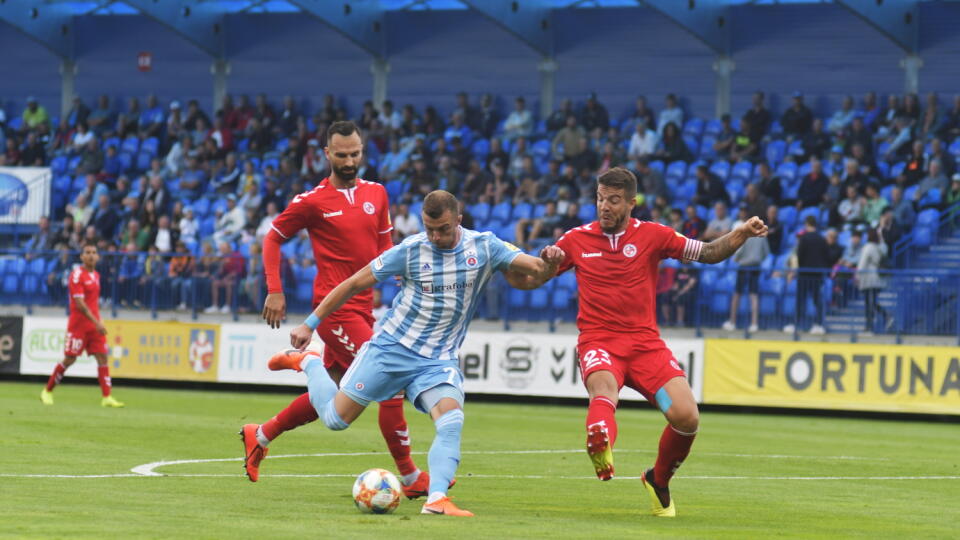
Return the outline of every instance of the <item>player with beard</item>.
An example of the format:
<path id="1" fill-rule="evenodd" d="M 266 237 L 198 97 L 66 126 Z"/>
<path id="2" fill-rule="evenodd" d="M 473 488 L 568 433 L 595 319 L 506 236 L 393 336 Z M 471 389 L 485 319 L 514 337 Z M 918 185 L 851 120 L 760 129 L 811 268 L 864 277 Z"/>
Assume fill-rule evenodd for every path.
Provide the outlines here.
<path id="1" fill-rule="evenodd" d="M 638 391 L 661 410 L 668 423 L 661 436 L 655 465 L 641 477 L 651 497 L 654 516 L 675 517 L 676 509 L 669 491 L 669 481 L 688 454 L 699 426 L 698 408 L 684 372 L 660 337 L 656 322 L 656 286 L 659 261 L 665 258 L 714 264 L 727 259 L 751 237 L 767 235 L 767 228 L 759 218 L 753 217 L 729 233 L 708 243 L 690 239 L 668 227 L 629 217 L 635 205 L 637 182 L 633 173 L 623 168 L 613 168 L 599 176 L 597 191 L 598 220 L 569 230 L 556 242 L 566 255 L 558 270 L 558 274 L 575 267 L 580 305 L 577 321 L 579 331 L 578 346 L 581 373 L 590 398 L 586 422 L 587 450 L 599 478 L 607 481 L 613 477 L 613 448 L 617 435 L 615 415 L 620 389 L 625 385 Z M 511 283 L 527 289 L 541 286 L 544 282 L 528 277 L 526 283 Z"/>
<path id="2" fill-rule="evenodd" d="M 280 276 L 281 244 L 303 229 L 308 230 L 317 267 L 312 301 L 314 308 L 338 285 L 392 246 L 388 196 L 382 185 L 357 178 L 358 168 L 362 162 L 363 141 L 356 125 L 351 122 L 334 122 L 328 130 L 325 153 L 333 172 L 315 188 L 294 197 L 290 204 L 272 223 L 263 245 L 263 262 L 268 291 L 262 316 L 272 328 L 278 328 L 285 317 L 286 305 Z M 360 349 L 372 336 L 372 292 L 368 290 L 353 297 L 315 329 L 324 344 L 324 365 L 337 384 Z M 304 393 L 274 417 L 261 425 L 247 423 L 241 431 L 246 456 L 245 469 L 250 481 L 258 481 L 260 461 L 267 455 L 267 445 L 284 432 L 316 420 L 319 415 Z M 401 395 L 380 403 L 379 425 L 400 473 L 405 493 L 410 499 L 425 495 L 429 484 L 429 475 L 419 470 L 410 456 L 410 443 Z"/>

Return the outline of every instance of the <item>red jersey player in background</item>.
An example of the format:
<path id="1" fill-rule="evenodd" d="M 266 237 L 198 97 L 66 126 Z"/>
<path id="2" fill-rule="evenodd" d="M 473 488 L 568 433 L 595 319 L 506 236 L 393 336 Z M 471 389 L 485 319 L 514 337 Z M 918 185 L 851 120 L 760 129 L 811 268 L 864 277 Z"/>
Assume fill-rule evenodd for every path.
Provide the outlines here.
<path id="1" fill-rule="evenodd" d="M 661 224 L 641 221 L 630 217 L 635 204 L 637 181 L 632 171 L 617 167 L 606 172 L 598 178 L 597 200 L 598 220 L 566 232 L 556 244 L 567 254 L 558 269 L 558 274 L 575 267 L 580 302 L 577 323 L 580 332 L 577 346 L 581 373 L 590 398 L 586 422 L 587 450 L 600 480 L 609 480 L 614 475 L 612 449 L 618 435 L 615 414 L 620 389 L 625 385 L 638 391 L 662 411 L 668 422 L 661 436 L 655 466 L 645 471 L 642 479 L 651 497 L 654 516 L 675 517 L 676 510 L 669 491 L 669 481 L 688 454 L 699 426 L 698 408 L 686 376 L 660 337 L 656 322 L 656 284 L 660 259 L 673 258 L 688 262 L 718 263 L 729 257 L 750 237 L 767 235 L 767 228 L 759 218 L 753 217 L 731 232 L 709 243 L 690 239 Z M 520 288 L 533 288 L 543 284 L 529 277 Z"/>
<path id="2" fill-rule="evenodd" d="M 286 306 L 280 276 L 280 245 L 303 229 L 308 229 L 318 270 L 314 283 L 313 306 L 317 306 L 330 291 L 392 246 L 388 198 L 383 185 L 356 178 L 362 155 L 362 141 L 358 128 L 351 122 L 335 122 L 328 130 L 325 152 L 332 169 L 331 175 L 312 190 L 296 196 L 285 210 L 273 221 L 271 230 L 264 239 L 263 258 L 268 291 L 262 315 L 271 327 L 278 328 L 285 315 Z M 372 294 L 369 290 L 354 297 L 315 329 L 324 343 L 324 363 L 332 378 L 338 383 L 362 345 L 372 337 Z M 402 396 L 380 403 L 379 422 L 381 431 L 400 473 L 405 494 L 411 498 L 425 496 L 429 485 L 429 475 L 419 470 L 411 458 L 408 428 L 404 417 Z M 257 481 L 259 464 L 267 453 L 267 445 L 282 433 L 318 419 L 318 415 L 305 392 L 271 420 L 261 425 L 247 424 L 241 431 L 246 453 L 245 467 L 250 481 Z"/>
<path id="3" fill-rule="evenodd" d="M 68 278 L 68 288 L 70 299 L 69 317 L 65 341 L 64 360 L 58 363 L 41 393 L 41 401 L 46 405 L 53 405 L 53 389 L 62 379 L 65 372 L 84 351 L 94 356 L 98 365 L 98 378 L 102 393 L 101 405 L 105 407 L 121 407 L 125 405 L 111 396 L 111 380 L 107 363 L 106 330 L 99 315 L 100 275 L 95 269 L 100 257 L 95 243 L 88 243 L 83 246 L 81 257 L 82 264 L 73 269 Z"/>

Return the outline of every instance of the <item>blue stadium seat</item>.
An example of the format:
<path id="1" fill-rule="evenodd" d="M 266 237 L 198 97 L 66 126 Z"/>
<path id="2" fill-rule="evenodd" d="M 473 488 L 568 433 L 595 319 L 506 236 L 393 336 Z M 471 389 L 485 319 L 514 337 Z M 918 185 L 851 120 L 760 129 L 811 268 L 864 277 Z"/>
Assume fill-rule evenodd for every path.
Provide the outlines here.
<path id="1" fill-rule="evenodd" d="M 61 175 L 67 172 L 68 158 L 64 155 L 60 155 L 54 157 L 50 162 L 51 171 L 55 175 Z"/>
<path id="2" fill-rule="evenodd" d="M 209 213 L 211 204 L 209 199 L 205 197 L 201 197 L 191 205 L 193 209 L 195 217 L 199 219 L 206 217 Z"/>
<path id="3" fill-rule="evenodd" d="M 278 170 L 280 165 L 280 159 L 276 157 L 273 157 L 268 159 L 264 159 L 260 170 L 264 170 L 268 167 L 272 167 L 274 170 Z"/>
<path id="4" fill-rule="evenodd" d="M 683 137 L 684 142 L 691 154 L 695 156 L 699 155 L 700 147 L 699 141 L 696 137 L 689 135 L 684 134 Z"/>
<path id="5" fill-rule="evenodd" d="M 695 179 L 689 179 L 678 185 L 674 195 L 675 195 L 675 199 L 689 200 L 693 198 L 696 193 L 697 183 Z"/>
<path id="6" fill-rule="evenodd" d="M 717 141 L 716 137 L 712 135 L 704 135 L 700 143 L 699 154 L 698 154 L 701 159 L 710 160 L 716 159 L 717 156 L 714 146 Z"/>
<path id="7" fill-rule="evenodd" d="M 236 143 L 236 151 L 242 154 L 245 153 L 249 150 L 249 146 L 250 142 L 249 138 L 240 138 Z"/>
<path id="8" fill-rule="evenodd" d="M 486 159 L 489 154 L 490 150 L 490 145 L 489 140 L 483 138 L 475 140 L 471 146 L 472 152 L 476 158 L 482 161 Z"/>
<path id="9" fill-rule="evenodd" d="M 743 183 L 737 182 L 728 182 L 726 189 L 728 194 L 731 200 L 731 204 L 735 206 L 738 204 L 745 193 L 745 188 Z"/>
<path id="10" fill-rule="evenodd" d="M 130 170 L 133 164 L 134 160 L 133 154 L 125 152 L 120 152 L 117 157 L 120 163 L 120 168 L 121 172 L 125 172 Z"/>
<path id="11" fill-rule="evenodd" d="M 709 170 L 716 175 L 723 181 L 726 182 L 730 174 L 731 167 L 729 162 L 722 160 L 715 162 L 711 165 Z"/>
<path id="12" fill-rule="evenodd" d="M 550 140 L 543 139 L 536 142 L 532 145 L 531 151 L 533 156 L 543 159 L 549 159 L 551 150 L 550 146 Z M 479 141 L 473 143 L 475 148 Z"/>
<path id="13" fill-rule="evenodd" d="M 704 129 L 705 121 L 700 118 L 694 117 L 687 120 L 684 125 L 682 131 L 684 135 L 689 135 L 695 138 L 699 138 Z"/>
<path id="14" fill-rule="evenodd" d="M 595 221 L 597 218 L 597 210 L 595 205 L 590 204 L 586 204 L 580 206 L 578 213 L 578 218 L 582 220 L 585 223 L 589 223 Z"/>
<path id="15" fill-rule="evenodd" d="M 534 313 L 544 314 L 547 307 L 549 308 L 550 298 L 549 281 L 547 286 L 541 287 L 530 292 L 529 305 L 532 310 L 538 310 Z"/>
<path id="16" fill-rule="evenodd" d="M 416 201 L 411 204 L 409 208 L 410 212 L 413 216 L 420 216 L 422 209 L 423 205 L 423 201 Z"/>
<path id="17" fill-rule="evenodd" d="M 274 149 L 275 151 L 282 152 L 286 151 L 290 147 L 290 143 L 289 139 L 285 137 L 281 137 L 276 143 Z"/>
<path id="18" fill-rule="evenodd" d="M 786 143 L 781 140 L 775 140 L 768 143 L 766 148 L 765 155 L 768 162 L 771 166 L 775 166 L 783 161 L 786 153 Z"/>
<path id="19" fill-rule="evenodd" d="M 215 219 L 212 215 L 200 221 L 199 232 L 200 238 L 205 239 L 211 237 L 215 231 Z"/>
<path id="20" fill-rule="evenodd" d="M 485 222 L 489 220 L 491 204 L 484 202 L 474 204 L 469 207 L 469 211 L 473 218 L 478 222 Z"/>
<path id="21" fill-rule="evenodd" d="M 922 227 L 935 227 L 939 224 L 940 215 L 939 211 L 931 208 L 921 211 L 917 217 L 916 225 Z"/>
<path id="22" fill-rule="evenodd" d="M 934 231 L 931 227 L 918 225 L 914 229 L 913 234 L 913 245 L 916 247 L 927 247 L 932 244 L 935 235 Z"/>
<path id="23" fill-rule="evenodd" d="M 890 164 L 884 161 L 880 161 L 876 163 L 878 169 L 881 176 L 881 180 L 890 178 Z"/>
<path id="24" fill-rule="evenodd" d="M 227 203 L 225 199 L 221 198 L 215 200 L 211 205 L 210 212 L 215 215 L 218 212 L 225 213 L 227 210 Z"/>
<path id="25" fill-rule="evenodd" d="M 649 166 L 650 168 L 657 171 L 662 175 L 665 173 L 665 166 L 663 161 L 660 160 L 650 161 Z"/>
<path id="26" fill-rule="evenodd" d="M 749 183 L 753 175 L 753 166 L 750 162 L 744 161 L 738 163 L 731 168 L 730 177 L 733 179 L 738 179 Z"/>
<path id="27" fill-rule="evenodd" d="M 960 159 L 960 138 L 956 138 L 948 147 L 948 152 L 956 158 Z"/>
<path id="28" fill-rule="evenodd" d="M 121 141 L 119 137 L 110 137 L 105 139 L 102 145 L 102 150 L 105 151 L 109 147 L 114 147 L 119 149 L 121 145 Z"/>
<path id="29" fill-rule="evenodd" d="M 790 162 L 784 162 L 776 167 L 776 175 L 781 177 L 781 179 L 787 182 L 793 182 L 798 176 L 798 168 L 796 163 Z"/>
<path id="30" fill-rule="evenodd" d="M 150 163 L 154 156 L 155 155 L 148 152 L 142 151 L 137 155 L 136 164 L 136 171 L 147 171 L 150 167 Z"/>
<path id="31" fill-rule="evenodd" d="M 678 181 L 686 176 L 687 168 L 687 163 L 683 161 L 675 161 L 670 163 L 666 170 L 666 179 L 668 182 L 673 181 Z"/>
<path id="32" fill-rule="evenodd" d="M 71 186 L 71 193 L 75 194 L 84 189 L 86 185 L 86 179 L 84 175 L 77 175 L 72 179 Z M 94 201 L 88 201 L 88 203 L 92 203 Z"/>
<path id="33" fill-rule="evenodd" d="M 904 190 L 903 197 L 904 200 L 913 200 L 914 195 L 920 186 L 916 185 L 913 185 Z"/>
<path id="34" fill-rule="evenodd" d="M 82 159 L 82 157 L 78 155 L 70 158 L 67 165 L 67 173 L 73 173 L 79 165 Z"/>
<path id="35" fill-rule="evenodd" d="M 929 206 L 939 206 L 941 202 L 941 193 L 940 189 L 932 188 L 925 193 L 923 197 L 918 201 L 918 207 L 923 208 Z"/>
<path id="36" fill-rule="evenodd" d="M 139 151 L 139 147 L 140 141 L 136 136 L 130 136 L 123 140 L 120 150 L 123 153 L 128 153 L 134 155 Z"/>
<path id="37" fill-rule="evenodd" d="M 791 142 L 787 150 L 787 154 L 793 156 L 803 156 L 805 152 L 804 151 L 802 145 L 802 141 L 798 139 Z"/>
<path id="38" fill-rule="evenodd" d="M 498 204 L 493 207 L 490 215 L 490 219 L 499 221 L 501 224 L 505 224 L 509 222 L 511 218 L 512 209 L 512 205 L 509 201 L 505 201 Z"/>
<path id="39" fill-rule="evenodd" d="M 891 167 L 889 175 L 890 178 L 896 178 L 902 173 L 906 166 L 906 162 L 898 162 Z"/>
<path id="40" fill-rule="evenodd" d="M 385 185 L 389 200 L 393 203 L 397 202 L 406 190 L 405 182 L 401 180 L 390 180 Z"/>
<path id="41" fill-rule="evenodd" d="M 882 158 L 888 154 L 891 145 L 888 141 L 883 141 L 878 144 L 876 150 L 875 155 L 882 159 Z"/>
<path id="42" fill-rule="evenodd" d="M 156 157 L 158 153 L 159 149 L 159 140 L 155 137 L 150 137 L 145 139 L 141 145 L 140 152 L 148 153 L 152 157 Z"/>
<path id="43" fill-rule="evenodd" d="M 892 184 L 886 186 L 881 189 L 880 193 L 881 197 L 889 201 L 891 200 L 892 190 L 896 187 Z"/>
<path id="44" fill-rule="evenodd" d="M 513 216 L 514 220 L 523 219 L 528 219 L 532 217 L 534 209 L 534 207 L 532 204 L 525 202 L 521 202 L 514 206 L 513 211 Z"/>
<path id="45" fill-rule="evenodd" d="M 710 135 L 715 137 L 719 135 L 723 130 L 723 126 L 721 120 L 713 119 L 708 121 L 705 125 L 704 130 L 704 136 Z"/>

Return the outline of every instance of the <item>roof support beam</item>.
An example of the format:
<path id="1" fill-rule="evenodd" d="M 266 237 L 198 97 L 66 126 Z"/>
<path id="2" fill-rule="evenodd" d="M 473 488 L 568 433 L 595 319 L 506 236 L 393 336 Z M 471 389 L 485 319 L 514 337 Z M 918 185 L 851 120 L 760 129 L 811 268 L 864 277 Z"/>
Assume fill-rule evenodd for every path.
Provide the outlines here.
<path id="1" fill-rule="evenodd" d="M 917 55 L 919 44 L 919 15 L 918 0 L 837 0 L 838 4 L 849 10 L 889 39 L 909 55 Z"/>
<path id="2" fill-rule="evenodd" d="M 731 56 L 730 23 L 730 10 L 724 0 L 637 0 L 639 4 L 644 5 L 662 14 L 701 41 L 714 51 L 719 56 Z"/>
<path id="3" fill-rule="evenodd" d="M 0 2 L 0 20 L 5 21 L 64 60 L 72 60 L 75 54 L 73 36 L 74 32 L 72 8 L 67 5 L 55 3 L 47 3 L 37 0 L 29 0 L 14 2 Z"/>
<path id="4" fill-rule="evenodd" d="M 385 12 L 377 3 L 369 0 L 363 1 L 349 1 L 338 2 L 331 0 L 287 0 L 340 33 L 370 54 L 376 59 L 386 59 Z"/>
<path id="5" fill-rule="evenodd" d="M 552 8 L 549 1 L 541 0 L 462 0 L 464 4 L 488 18 L 521 40 L 545 58 L 551 58 L 554 53 L 554 34 L 551 16 Z"/>
<path id="6" fill-rule="evenodd" d="M 178 0 L 158 2 L 154 0 L 124 0 L 125 3 L 174 31 L 214 58 L 225 58 L 224 11 L 214 2 L 201 2 L 197 0 Z"/>

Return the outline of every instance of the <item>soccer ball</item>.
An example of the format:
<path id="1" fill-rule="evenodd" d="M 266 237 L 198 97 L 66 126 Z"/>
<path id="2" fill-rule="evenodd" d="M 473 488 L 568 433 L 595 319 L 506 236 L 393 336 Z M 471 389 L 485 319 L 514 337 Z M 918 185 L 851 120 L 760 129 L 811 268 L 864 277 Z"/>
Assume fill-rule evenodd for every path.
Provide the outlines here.
<path id="1" fill-rule="evenodd" d="M 402 492 L 400 483 L 394 474 L 384 469 L 375 468 L 366 471 L 359 475 L 353 486 L 353 495 L 356 506 L 363 513 L 384 514 L 392 512 L 399 506 Z"/>

